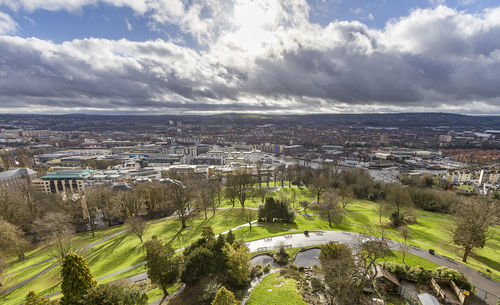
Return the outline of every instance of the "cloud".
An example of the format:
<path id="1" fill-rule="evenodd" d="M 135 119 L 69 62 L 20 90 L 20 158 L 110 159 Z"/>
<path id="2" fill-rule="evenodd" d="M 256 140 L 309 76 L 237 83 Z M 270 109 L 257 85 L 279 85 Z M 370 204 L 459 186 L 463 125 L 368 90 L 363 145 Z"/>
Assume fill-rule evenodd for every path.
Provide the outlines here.
<path id="1" fill-rule="evenodd" d="M 8 34 L 12 34 L 16 32 L 18 28 L 18 24 L 7 14 L 0 12 L 0 35 Z"/>
<path id="2" fill-rule="evenodd" d="M 127 27 L 128 32 L 129 31 L 133 30 L 133 27 L 132 24 L 128 21 L 129 20 L 125 18 L 125 22 Z"/>
<path id="3" fill-rule="evenodd" d="M 31 108 L 78 111 L 130 111 L 163 113 L 182 112 L 252 111 L 305 113 L 316 112 L 430 111 L 455 111 L 473 113 L 485 112 L 500 113 L 500 39 L 500 8 L 489 9 L 477 14 L 468 14 L 443 6 L 412 11 L 410 15 L 390 22 L 382 29 L 373 29 L 360 22 L 335 21 L 325 27 L 309 22 L 309 6 L 302 0 L 269 2 L 271 1 L 235 2 L 222 23 L 207 18 L 222 8 L 216 5 L 212 11 L 204 13 L 190 7 L 187 11 L 198 12 L 189 17 L 176 17 L 175 8 L 166 18 L 193 18 L 193 28 L 200 19 L 208 28 L 199 25 L 195 32 L 210 28 L 215 30 L 199 38 L 213 41 L 205 49 L 195 50 L 162 40 L 139 42 L 91 38 L 66 42 L 58 44 L 40 39 L 0 36 L 0 84 L 0 108 L 6 111 Z M 235 18 L 241 12 L 253 12 L 251 18 Z"/>

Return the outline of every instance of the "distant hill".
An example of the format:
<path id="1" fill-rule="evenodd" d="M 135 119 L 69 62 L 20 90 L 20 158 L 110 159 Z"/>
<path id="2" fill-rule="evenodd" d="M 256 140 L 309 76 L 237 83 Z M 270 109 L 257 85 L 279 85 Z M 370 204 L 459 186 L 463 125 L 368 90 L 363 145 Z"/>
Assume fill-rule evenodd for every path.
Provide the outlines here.
<path id="1" fill-rule="evenodd" d="M 318 126 L 318 127 L 341 126 L 389 127 L 421 127 L 436 127 L 443 126 L 482 129 L 500 129 L 500 116 L 477 116 L 443 113 L 402 113 L 380 114 L 327 114 L 293 115 L 235 114 L 198 115 L 116 115 L 75 114 L 57 115 L 9 114 L 0 114 L 0 123 L 14 120 L 29 121 L 32 128 L 48 128 L 56 130 L 129 130 L 134 127 L 138 130 L 146 130 L 153 125 L 167 125 L 169 120 L 181 121 L 185 124 L 228 125 L 253 125 L 264 124 Z"/>

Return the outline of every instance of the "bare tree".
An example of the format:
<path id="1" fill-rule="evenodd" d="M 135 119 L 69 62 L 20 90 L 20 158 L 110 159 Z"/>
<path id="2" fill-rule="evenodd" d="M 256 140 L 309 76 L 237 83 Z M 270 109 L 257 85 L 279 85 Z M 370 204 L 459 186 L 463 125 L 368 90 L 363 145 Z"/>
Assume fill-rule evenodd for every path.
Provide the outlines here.
<path id="1" fill-rule="evenodd" d="M 490 200 L 485 198 L 477 199 L 470 198 L 462 203 L 458 208 L 453 221 L 454 226 L 451 230 L 452 239 L 453 243 L 464 248 L 463 262 L 467 262 L 467 258 L 474 248 L 483 248 L 485 245 L 488 238 L 488 228 L 493 225 L 495 221 L 499 206 L 499 202 L 495 200 Z"/>
<path id="2" fill-rule="evenodd" d="M 400 237 L 403 238 L 403 243 L 400 243 L 400 250 L 402 254 L 402 261 L 404 265 L 405 263 L 406 254 L 410 251 L 410 247 L 407 242 L 407 241 L 410 237 L 410 231 L 408 227 L 406 226 L 402 226 L 398 229 Z"/>
<path id="3" fill-rule="evenodd" d="M 251 197 L 251 193 L 253 188 L 253 180 L 251 175 L 245 172 L 243 173 L 239 173 L 235 175 L 236 187 L 236 192 L 238 200 L 240 203 L 243 209 L 245 208 L 245 203 L 248 198 Z"/>
<path id="4" fill-rule="evenodd" d="M 352 202 L 353 193 L 350 187 L 344 183 L 341 183 L 339 188 L 338 193 L 340 198 L 340 202 L 342 206 L 343 209 L 346 210 L 348 205 Z"/>
<path id="5" fill-rule="evenodd" d="M 398 227 L 403 224 L 406 213 L 411 212 L 413 205 L 410 197 L 408 193 L 408 188 L 395 184 L 391 184 L 389 188 L 388 201 L 392 205 L 393 209 L 391 216 L 391 221 L 393 226 Z"/>
<path id="6" fill-rule="evenodd" d="M 237 191 L 238 187 L 235 174 L 230 176 L 228 176 L 226 182 L 224 190 L 224 194 L 225 198 L 229 200 L 231 203 L 233 208 L 235 207 L 235 203 L 237 199 L 238 195 Z"/>
<path id="7" fill-rule="evenodd" d="M 144 204 L 144 200 L 137 191 L 121 191 L 117 198 L 118 202 L 118 206 L 120 207 L 122 217 L 127 218 L 127 217 L 138 216 L 143 210 Z"/>
<path id="8" fill-rule="evenodd" d="M 220 206 L 223 194 L 223 188 L 222 181 L 219 176 L 218 178 L 212 179 L 210 180 L 210 184 L 211 188 L 215 195 L 215 199 L 213 201 L 213 214 L 215 217 L 216 208 Z"/>
<path id="9" fill-rule="evenodd" d="M 193 185 L 193 180 L 189 178 L 182 179 L 182 181 L 176 179 L 172 179 L 168 185 L 169 189 L 170 200 L 172 205 L 176 212 L 178 217 L 182 224 L 182 229 L 187 228 L 186 221 L 190 217 L 191 211 L 191 203 L 195 196 L 195 193 Z"/>
<path id="10" fill-rule="evenodd" d="M 76 250 L 78 245 L 73 239 L 74 229 L 70 222 L 69 216 L 62 213 L 50 212 L 43 216 L 42 218 L 35 221 L 35 225 L 38 229 L 38 232 L 40 236 L 48 245 L 51 255 L 59 261 L 61 264 L 65 255 Z"/>
<path id="11" fill-rule="evenodd" d="M 24 252 L 27 248 L 28 244 L 24 236 L 24 232 L 20 228 L 15 225 L 8 222 L 0 218 L 0 251 L 5 255 L 9 254 L 12 255 L 17 255 L 19 260 L 25 260 Z"/>
<path id="12" fill-rule="evenodd" d="M 341 223 L 342 219 L 342 214 L 343 212 L 339 205 L 339 197 L 336 193 L 331 190 L 328 190 L 322 195 L 322 199 L 319 205 L 319 209 L 320 217 L 324 220 L 328 221 L 330 228 L 333 228 L 332 223 L 337 225 Z"/>
<path id="13" fill-rule="evenodd" d="M 146 233 L 148 225 L 147 224 L 140 216 L 134 216 L 136 217 L 131 217 L 126 220 L 126 225 L 129 231 L 139 238 L 141 243 L 143 243 L 143 235 Z"/>
<path id="14" fill-rule="evenodd" d="M 252 229 L 252 222 L 256 217 L 256 213 L 254 210 L 250 209 L 245 209 L 247 210 L 242 210 L 243 216 L 246 222 L 248 223 L 249 227 L 249 231 L 253 230 Z"/>
<path id="15" fill-rule="evenodd" d="M 215 190 L 207 179 L 203 179 L 198 182 L 198 190 L 196 196 L 196 202 L 197 208 L 204 211 L 205 220 L 208 218 L 207 211 L 212 206 L 214 215 L 215 215 Z"/>
<path id="16" fill-rule="evenodd" d="M 329 292 L 331 299 L 331 303 L 341 305 L 359 304 L 364 305 L 370 304 L 370 298 L 363 292 L 363 288 L 371 282 L 374 283 L 376 274 L 376 260 L 384 256 L 387 250 L 387 246 L 383 239 L 374 237 L 368 240 L 360 240 L 353 245 L 354 251 L 346 245 L 332 242 L 321 247 L 320 259 L 324 273 L 325 281 L 329 288 Z"/>

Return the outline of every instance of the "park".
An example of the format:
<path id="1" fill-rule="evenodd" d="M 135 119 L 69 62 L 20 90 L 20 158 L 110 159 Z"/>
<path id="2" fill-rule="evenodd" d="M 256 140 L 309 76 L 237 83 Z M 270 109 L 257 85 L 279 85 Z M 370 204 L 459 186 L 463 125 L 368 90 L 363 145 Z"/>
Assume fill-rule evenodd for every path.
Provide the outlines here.
<path id="1" fill-rule="evenodd" d="M 147 294 L 149 303 L 159 302 L 165 295 L 158 286 L 145 281 L 147 277 L 144 242 L 156 237 L 172 247 L 178 255 L 188 246 L 202 236 L 204 227 L 210 226 L 216 236 L 231 231 L 235 239 L 244 241 L 252 255 L 267 252 L 271 254 L 286 242 L 289 246 L 287 250 L 292 258 L 301 250 L 333 241 L 354 239 L 353 234 L 372 235 L 383 230 L 385 239 L 395 243 L 393 248 L 377 262 L 389 262 L 404 263 L 410 266 L 421 266 L 430 270 L 445 263 L 465 274 L 481 293 L 498 294 L 500 287 L 500 229 L 498 225 L 489 228 L 492 237 L 483 248 L 474 249 L 466 263 L 462 263 L 463 250 L 451 241 L 444 229 L 452 226 L 452 215 L 415 208 L 416 221 L 407 225 L 408 235 L 402 236 L 401 231 L 389 225 L 387 213 L 381 214 L 381 202 L 373 200 L 349 198 L 349 203 L 341 210 L 342 220 L 331 223 L 313 203 L 320 198 L 313 188 L 302 187 L 287 183 L 273 185 L 253 185 L 254 189 L 267 188 L 265 197 L 286 200 L 294 214 L 293 222 L 271 222 L 259 221 L 258 209 L 262 202 L 260 196 L 251 196 L 242 207 L 229 198 L 223 198 L 216 208 L 205 210 L 199 208 L 190 210 L 184 226 L 177 213 L 158 219 L 144 220 L 145 229 L 140 239 L 124 224 L 75 235 L 72 240 L 78 247 L 76 252 L 85 259 L 93 276 L 99 285 L 128 279 L 140 283 Z M 8 268 L 4 275 L 4 284 L 0 293 L 0 304 L 11 305 L 23 303 L 28 292 L 34 291 L 41 295 L 55 300 L 61 297 L 61 281 L 60 268 L 49 247 L 43 245 L 25 252 L 25 259 L 20 261 L 13 257 L 8 260 Z M 265 277 L 250 294 L 247 304 L 276 304 L 270 298 L 273 294 L 279 301 L 284 295 L 292 299 L 286 304 L 305 304 L 297 289 L 297 281 L 292 278 L 285 278 L 277 272 Z M 167 286 L 168 294 L 174 294 L 183 286 L 179 280 Z M 304 232 L 321 238 L 304 242 Z M 407 244 L 409 250 L 401 251 L 399 244 Z M 433 256 L 426 251 L 432 248 L 438 254 Z M 267 287 L 280 284 L 276 290 Z"/>

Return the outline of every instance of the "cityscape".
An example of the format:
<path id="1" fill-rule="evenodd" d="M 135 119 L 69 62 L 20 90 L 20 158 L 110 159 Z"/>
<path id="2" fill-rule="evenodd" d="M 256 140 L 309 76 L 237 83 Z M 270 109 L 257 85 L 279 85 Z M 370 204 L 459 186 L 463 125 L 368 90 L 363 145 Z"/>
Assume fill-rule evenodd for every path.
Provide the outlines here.
<path id="1" fill-rule="evenodd" d="M 0 305 L 441 305 L 500 305 L 500 30 L 500 8 L 495 1 L 428 0 L 423 1 L 199 0 L 0 0 Z"/>

